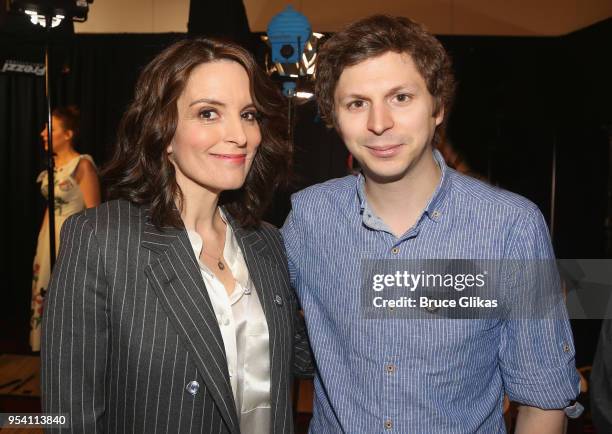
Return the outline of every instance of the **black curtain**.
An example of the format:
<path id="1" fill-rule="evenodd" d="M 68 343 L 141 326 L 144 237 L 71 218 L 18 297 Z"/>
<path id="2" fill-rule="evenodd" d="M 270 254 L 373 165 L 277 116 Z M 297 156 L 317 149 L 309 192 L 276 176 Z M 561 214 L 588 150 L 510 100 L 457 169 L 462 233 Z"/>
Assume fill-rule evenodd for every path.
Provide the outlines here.
<path id="1" fill-rule="evenodd" d="M 220 37 L 231 40 L 239 44 L 252 51 L 257 43 L 257 40 L 250 31 L 246 11 L 242 0 L 226 0 L 222 1 L 196 0 L 191 0 L 190 3 L 188 25 L 188 33 L 191 35 L 197 35 L 213 37 Z"/>
<path id="2" fill-rule="evenodd" d="M 0 304 L 1 314 L 0 327 L 2 331 L 0 341 L 10 341 L 10 334 L 14 333 L 21 337 L 21 342 L 27 343 L 27 332 L 24 321 L 29 313 L 29 293 L 33 254 L 43 209 L 41 193 L 35 182 L 36 175 L 40 169 L 43 156 L 41 146 L 36 138 L 44 123 L 44 80 L 32 75 L 0 74 L 0 172 L 2 177 L 1 190 L 3 196 L 0 217 L 0 271 L 2 278 L 1 288 L 5 299 Z"/>
<path id="3" fill-rule="evenodd" d="M 44 78 L 33 74 L 0 73 L 0 172 L 2 177 L 1 190 L 4 199 L 0 214 L 0 272 L 2 276 L 2 289 L 5 299 L 0 305 L 0 329 L 0 343 L 11 342 L 11 334 L 19 335 L 21 344 L 17 350 L 27 347 L 27 322 L 23 322 L 29 313 L 29 293 L 33 252 L 42 218 L 43 207 L 41 193 L 34 180 L 42 167 L 43 151 L 40 142 L 36 139 L 43 126 L 45 117 L 45 99 Z M 4 66 L 6 60 L 44 63 L 44 46 L 34 33 L 28 36 L 16 33 L 0 35 L 0 66 Z M 40 197 L 40 201 L 32 200 Z"/>

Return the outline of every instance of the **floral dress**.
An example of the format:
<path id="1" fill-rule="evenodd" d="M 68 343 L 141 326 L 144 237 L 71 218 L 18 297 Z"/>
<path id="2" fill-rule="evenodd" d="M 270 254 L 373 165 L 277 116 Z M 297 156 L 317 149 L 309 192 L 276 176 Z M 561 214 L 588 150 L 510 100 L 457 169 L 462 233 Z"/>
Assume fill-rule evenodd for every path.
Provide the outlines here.
<path id="1" fill-rule="evenodd" d="M 59 249 L 59 236 L 63 222 L 71 215 L 81 211 L 85 208 L 84 198 L 78 184 L 73 176 L 76 169 L 81 159 L 86 159 L 93 163 L 92 157 L 88 155 L 79 155 L 61 167 L 56 167 L 54 174 L 54 194 L 56 253 Z M 38 239 L 36 254 L 34 259 L 32 284 L 30 345 L 33 351 L 40 351 L 40 329 L 42 318 L 43 304 L 46 291 L 50 278 L 49 228 L 47 223 L 41 227 Z M 48 198 L 48 182 L 47 171 L 42 171 L 36 181 L 41 183 L 41 191 L 44 197 Z"/>

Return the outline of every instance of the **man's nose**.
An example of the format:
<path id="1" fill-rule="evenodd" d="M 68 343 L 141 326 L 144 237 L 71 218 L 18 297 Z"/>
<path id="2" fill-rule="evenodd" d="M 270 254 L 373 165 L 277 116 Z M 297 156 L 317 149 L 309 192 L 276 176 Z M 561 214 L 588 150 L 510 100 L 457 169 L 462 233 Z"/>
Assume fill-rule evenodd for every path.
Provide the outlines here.
<path id="1" fill-rule="evenodd" d="M 372 132 L 377 135 L 381 135 L 387 130 L 393 127 L 394 124 L 392 116 L 389 109 L 385 104 L 379 103 L 380 104 L 373 103 L 370 110 L 368 120 L 367 128 Z"/>

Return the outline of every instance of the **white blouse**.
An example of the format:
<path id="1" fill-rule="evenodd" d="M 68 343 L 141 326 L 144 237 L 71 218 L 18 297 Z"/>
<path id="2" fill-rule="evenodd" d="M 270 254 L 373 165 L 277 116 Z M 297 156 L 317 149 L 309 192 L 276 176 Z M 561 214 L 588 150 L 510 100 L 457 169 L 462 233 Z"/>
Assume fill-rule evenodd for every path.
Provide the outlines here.
<path id="1" fill-rule="evenodd" d="M 230 269 L 235 280 L 235 288 L 229 296 L 224 286 L 206 266 L 199 259 L 203 245 L 202 239 L 196 231 L 187 229 L 187 233 L 200 267 L 201 273 L 220 328 L 226 353 L 231 385 L 240 423 L 240 431 L 244 434 L 262 434 L 271 432 L 270 372 L 269 333 L 266 319 L 256 290 L 250 278 L 244 257 L 231 227 L 222 212 L 222 217 L 226 224 L 226 234 L 223 258 Z"/>

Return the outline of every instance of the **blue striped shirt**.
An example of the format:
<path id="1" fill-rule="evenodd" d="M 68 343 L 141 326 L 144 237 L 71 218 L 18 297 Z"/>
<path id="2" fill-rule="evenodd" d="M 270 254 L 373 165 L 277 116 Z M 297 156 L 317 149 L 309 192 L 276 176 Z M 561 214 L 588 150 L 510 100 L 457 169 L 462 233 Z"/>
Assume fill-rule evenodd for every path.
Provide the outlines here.
<path id="1" fill-rule="evenodd" d="M 579 380 L 575 367 L 572 335 L 565 311 L 562 320 L 533 320 L 367 319 L 360 312 L 360 260 L 366 258 L 411 259 L 444 259 L 455 258 L 528 260 L 554 258 L 546 225 L 537 207 L 525 198 L 460 174 L 446 166 L 441 155 L 434 151 L 442 173 L 438 187 L 416 224 L 398 239 L 367 205 L 363 176 L 347 176 L 308 188 L 292 196 L 292 210 L 282 230 L 288 255 L 292 282 L 304 310 L 310 340 L 318 368 L 310 433 L 400 433 L 404 434 L 505 433 L 502 413 L 504 392 L 515 402 L 547 409 L 565 408 L 578 394 Z"/>

